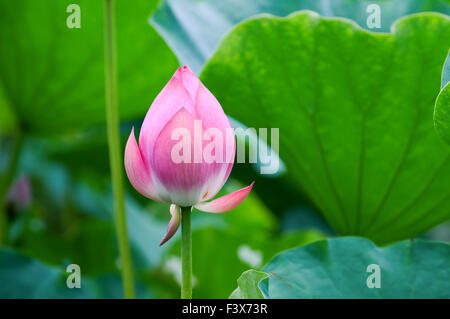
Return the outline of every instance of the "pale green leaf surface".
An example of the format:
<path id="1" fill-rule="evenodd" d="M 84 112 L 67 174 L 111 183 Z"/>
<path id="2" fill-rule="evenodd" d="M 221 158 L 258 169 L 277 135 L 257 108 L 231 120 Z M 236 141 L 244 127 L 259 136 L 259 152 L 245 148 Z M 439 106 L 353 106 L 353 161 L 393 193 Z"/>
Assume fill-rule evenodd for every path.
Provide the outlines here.
<path id="1" fill-rule="evenodd" d="M 436 100 L 435 106 L 434 119 L 435 127 L 439 135 L 450 145 L 450 87 L 449 83 L 450 79 L 450 54 L 449 54 L 444 65 L 442 72 L 442 81 L 441 85 L 442 89 L 438 96 Z"/>
<path id="2" fill-rule="evenodd" d="M 182 63 L 189 65 L 195 72 L 199 72 L 206 61 L 210 58 L 221 39 L 233 26 L 245 19 L 258 14 L 267 13 L 279 16 L 286 16 L 295 11 L 308 9 L 319 13 L 323 16 L 332 17 L 342 17 L 349 18 L 355 21 L 361 26 L 368 29 L 367 20 L 373 11 L 367 12 L 368 5 L 377 4 L 380 9 L 380 28 L 371 28 L 370 30 L 376 32 L 388 32 L 392 23 L 397 19 L 405 15 L 425 11 L 435 11 L 450 14 L 450 4 L 445 0 L 313 0 L 253 0 L 249 1 L 237 0 L 223 0 L 219 1 L 213 0 L 163 0 L 149 22 L 161 33 Z"/>
<path id="3" fill-rule="evenodd" d="M 259 287 L 260 282 L 268 278 L 269 276 L 266 272 L 257 271 L 252 269 L 244 272 L 237 280 L 238 286 L 233 292 L 228 299 L 264 299 L 264 296 L 261 291 Z"/>
<path id="4" fill-rule="evenodd" d="M 442 73 L 441 90 L 450 80 L 450 53 L 449 53 L 443 67 Z"/>

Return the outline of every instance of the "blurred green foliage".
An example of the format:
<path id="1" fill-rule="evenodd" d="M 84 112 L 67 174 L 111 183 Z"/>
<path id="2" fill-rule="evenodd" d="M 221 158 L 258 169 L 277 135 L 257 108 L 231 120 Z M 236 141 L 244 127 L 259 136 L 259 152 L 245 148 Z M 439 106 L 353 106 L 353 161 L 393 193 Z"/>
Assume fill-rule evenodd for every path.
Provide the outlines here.
<path id="1" fill-rule="evenodd" d="M 120 270 L 112 213 L 112 197 L 105 129 L 103 61 L 103 1 L 0 0 L 0 188 L 6 191 L 12 182 L 8 177 L 28 176 L 32 186 L 32 204 L 24 210 L 6 210 L 8 232 L 5 245 L 0 250 L 0 298 L 122 298 Z M 261 120 L 260 106 L 277 104 L 270 95 L 285 95 L 284 107 L 293 99 L 290 91 L 272 92 L 270 88 L 290 84 L 284 82 L 288 77 L 280 71 L 303 50 L 294 50 L 279 60 L 273 47 L 284 47 L 271 40 L 272 34 L 262 40 L 264 27 L 255 34 L 250 22 L 237 27 L 222 44 L 202 75 L 202 79 L 218 98 L 226 112 L 249 127 L 281 127 L 282 144 L 280 156 L 287 164 L 287 172 L 282 176 L 262 176 L 249 164 L 235 165 L 230 179 L 221 193 L 226 194 L 255 179 L 255 189 L 242 205 L 229 213 L 217 215 L 193 211 L 195 298 L 227 298 L 236 286 L 236 280 L 246 268 L 262 269 L 279 252 L 313 242 L 335 233 L 317 211 L 322 210 L 330 221 L 332 201 L 327 183 L 321 184 L 322 172 L 309 181 L 298 174 L 299 166 L 312 161 L 311 171 L 323 169 L 319 162 L 304 155 L 309 149 L 314 150 L 318 145 L 313 141 L 301 148 L 284 144 L 286 136 L 297 143 L 310 133 L 298 122 L 292 127 L 276 114 Z M 326 12 L 313 1 L 291 1 L 259 0 L 252 3 L 244 1 L 162 1 L 156 14 L 150 19 L 158 1 L 134 1 L 116 0 L 117 45 L 122 146 L 133 125 L 137 130 L 150 104 L 178 66 L 178 59 L 198 71 L 212 55 L 221 38 L 239 22 L 255 14 L 266 12 L 284 16 L 298 9 L 311 9 L 328 16 L 346 16 L 363 22 L 365 2 L 347 1 L 330 1 L 331 11 Z M 139 298 L 179 298 L 179 233 L 163 247 L 158 246 L 169 221 L 168 205 L 149 201 L 127 184 L 127 221 Z M 398 44 L 406 52 L 402 63 L 394 67 L 401 69 L 423 64 L 428 73 L 415 84 L 424 83 L 423 94 L 428 106 L 436 96 L 437 76 L 449 32 L 432 33 L 438 30 L 424 20 L 424 30 L 411 35 L 437 44 L 432 49 L 425 45 L 424 63 L 414 54 L 417 47 Z M 396 17 L 424 10 L 434 10 L 449 13 L 445 2 L 410 0 L 398 11 L 393 1 L 385 1 L 383 32 Z M 436 172 L 442 180 L 449 176 L 425 160 L 442 158 L 444 151 L 435 151 L 441 144 L 431 137 L 428 124 L 419 133 L 430 138 L 431 146 L 419 142 L 415 159 L 422 158 L 428 175 Z M 257 73 L 261 81 L 250 81 L 248 72 L 242 72 L 243 80 L 234 74 L 247 56 L 251 71 L 266 57 L 271 68 L 266 74 Z M 82 289 L 68 289 L 66 266 L 71 263 L 80 264 L 82 276 Z M 75 2 L 81 6 L 81 29 L 70 29 L 66 27 L 67 5 Z M 329 20 L 329 30 L 323 30 L 323 38 L 335 36 L 344 28 L 352 33 L 353 29 L 341 22 Z M 413 225 L 407 232 L 416 234 L 443 219 L 442 215 Z M 267 42 L 263 50 L 242 52 L 240 35 L 256 47 L 256 41 Z M 404 85 L 392 87 L 392 91 L 408 93 L 414 81 L 407 72 Z M 324 60 L 339 57 L 336 46 L 326 42 Z M 387 46 L 375 52 L 381 60 L 391 47 Z M 10 160 L 15 149 L 19 155 L 16 170 Z M 392 38 L 386 35 L 366 37 L 371 41 Z M 422 183 L 411 181 L 406 191 Z M 311 193 L 314 187 L 322 189 L 323 194 Z M 247 99 L 264 100 L 256 106 Z M 442 19 L 435 18 L 435 26 L 443 25 Z M 385 65 L 376 59 L 375 69 Z M 332 83 L 348 82 L 349 76 Z M 342 230 L 337 222 L 330 222 L 338 230 Z M 442 195 L 442 191 L 431 189 L 432 193 Z M 348 175 L 346 170 L 331 173 Z M 295 64 L 290 72 L 300 72 Z M 310 37 L 307 31 L 297 37 Z M 412 164 L 412 172 L 417 173 L 419 169 Z M 367 87 L 373 82 L 360 80 Z M 425 194 L 423 205 L 431 195 Z M 407 235 L 396 230 L 401 238 Z M 286 45 L 294 45 L 287 38 Z"/>
<path id="2" fill-rule="evenodd" d="M 67 0 L 49 0 L 37 1 L 27 0 L 13 1 L 1 0 L 0 7 L 0 77 L 7 98 L 22 130 L 32 133 L 45 133 L 54 135 L 63 132 L 73 131 L 105 122 L 104 66 L 103 51 L 103 1 L 76 0 L 81 9 L 81 28 L 69 29 L 65 23 L 69 14 L 65 9 L 75 1 Z M 154 29 L 148 25 L 147 20 L 158 1 L 139 0 L 130 5 L 127 1 L 117 1 L 116 9 L 117 15 L 116 19 L 120 115 L 123 120 L 141 118 L 178 64 L 174 55 Z"/>

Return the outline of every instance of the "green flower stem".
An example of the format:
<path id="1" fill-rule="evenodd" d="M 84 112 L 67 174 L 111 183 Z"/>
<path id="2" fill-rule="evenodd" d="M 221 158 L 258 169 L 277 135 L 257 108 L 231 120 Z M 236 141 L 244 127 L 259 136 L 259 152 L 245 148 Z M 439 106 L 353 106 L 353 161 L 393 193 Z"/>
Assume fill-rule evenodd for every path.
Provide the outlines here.
<path id="1" fill-rule="evenodd" d="M 181 220 L 182 224 L 182 244 L 181 248 L 182 266 L 182 272 L 181 295 L 181 299 L 192 299 L 192 244 L 191 221 L 191 207 L 182 207 L 182 216 Z"/>
<path id="2" fill-rule="evenodd" d="M 127 232 L 124 199 L 124 192 L 121 149 L 120 141 L 119 126 L 117 84 L 115 35 L 114 18 L 114 0 L 104 0 L 105 9 L 105 33 L 104 37 L 105 57 L 105 77 L 106 99 L 107 134 L 108 138 L 109 154 L 114 201 L 115 221 L 121 265 L 123 286 L 125 298 L 135 298 L 135 293 L 130 249 Z"/>
<path id="3" fill-rule="evenodd" d="M 20 157 L 20 153 L 22 146 L 22 135 L 20 131 L 16 131 L 15 135 L 12 142 L 11 154 L 6 172 L 4 177 L 2 178 L 0 188 L 0 246 L 4 244 L 7 236 L 8 222 L 5 209 L 5 202 L 8 191 L 12 183 L 17 169 L 18 163 Z"/>

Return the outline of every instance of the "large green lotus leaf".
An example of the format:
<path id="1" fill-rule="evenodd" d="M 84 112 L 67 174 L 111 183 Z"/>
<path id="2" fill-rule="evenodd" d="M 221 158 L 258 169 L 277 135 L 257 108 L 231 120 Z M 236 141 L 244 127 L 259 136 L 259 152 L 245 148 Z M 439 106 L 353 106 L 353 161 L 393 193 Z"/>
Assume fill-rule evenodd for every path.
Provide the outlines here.
<path id="1" fill-rule="evenodd" d="M 429 298 L 450 298 L 450 244 L 420 240 L 403 241 L 387 247 L 381 248 L 366 239 L 355 237 L 344 237 L 340 238 L 323 240 L 298 248 L 283 252 L 270 261 L 262 271 L 269 276 L 266 280 L 261 274 L 250 272 L 245 272 L 239 280 L 239 295 L 231 296 L 245 298 L 246 293 L 255 295 L 254 288 L 256 284 L 264 296 L 270 298 L 332 298 L 399 298 L 403 299 L 410 298 L 414 299 Z M 379 282 L 379 288 L 373 287 Z"/>
<path id="2" fill-rule="evenodd" d="M 369 29 L 376 32 L 388 32 L 391 25 L 395 20 L 405 15 L 425 11 L 435 11 L 450 14 L 450 6 L 447 0 L 320 0 L 254 0 L 250 1 L 234 0 L 223 0 L 219 1 L 211 0 L 163 0 L 158 8 L 154 13 L 150 21 L 153 26 L 161 33 L 182 63 L 187 64 L 196 72 L 200 72 L 203 65 L 213 54 L 222 37 L 235 25 L 245 19 L 258 14 L 267 13 L 279 16 L 285 16 L 297 10 L 312 10 L 328 17 L 344 17 L 352 19 L 364 28 L 368 28 L 367 21 L 374 9 L 367 10 L 369 5 L 377 4 L 380 9 L 380 28 Z"/>
<path id="3" fill-rule="evenodd" d="M 442 73 L 442 84 L 441 82 L 442 89 L 438 96 L 435 106 L 434 120 L 436 129 L 439 134 L 446 142 L 450 144 L 450 83 L 449 85 L 450 78 L 450 53 L 447 57 Z"/>
<path id="4" fill-rule="evenodd" d="M 103 28 L 103 1 L 80 0 L 75 2 L 80 6 L 81 28 L 67 28 L 66 21 L 71 12 L 66 12 L 67 7 L 74 2 L 69 0 L 45 0 L 41 1 L 25 0 L 12 1 L 0 0 L 0 82 L 4 86 L 7 99 L 19 119 L 22 129 L 34 132 L 56 133 L 77 129 L 104 122 L 105 114 Z M 143 116 L 153 100 L 176 68 L 177 62 L 173 54 L 153 28 L 147 24 L 148 18 L 155 6 L 157 1 L 134 0 L 132 6 L 128 1 L 118 0 L 115 8 L 117 44 L 119 88 L 119 104 L 121 118 L 126 120 Z"/>
<path id="5" fill-rule="evenodd" d="M 394 25 L 392 34 L 371 33 L 346 20 L 320 17 L 312 12 L 300 12 L 285 18 L 265 16 L 249 20 L 236 27 L 224 40 L 201 74 L 201 78 L 216 96 L 230 115 L 254 128 L 280 128 L 279 151 L 293 187 L 304 189 L 332 226 L 341 234 L 355 234 L 367 236 L 380 244 L 416 235 L 450 218 L 450 174 L 449 149 L 434 131 L 432 118 L 434 100 L 439 92 L 441 71 L 450 43 L 450 22 L 447 16 L 434 13 L 425 13 L 403 18 Z"/>
<path id="6" fill-rule="evenodd" d="M 40 298 L 55 298 L 59 299 L 66 298 L 123 298 L 122 285 L 119 274 L 112 274 L 93 277 L 83 275 L 83 268 L 80 264 L 81 276 L 81 288 L 68 288 L 66 282 L 69 275 L 65 268 L 53 266 L 43 263 L 38 260 L 30 258 L 8 249 L 0 249 L 0 292 L 0 297 L 9 299 L 22 298 L 29 299 Z M 144 288 L 143 285 L 138 283 L 137 288 L 138 296 L 142 298 L 147 298 L 152 297 L 147 288 Z"/>

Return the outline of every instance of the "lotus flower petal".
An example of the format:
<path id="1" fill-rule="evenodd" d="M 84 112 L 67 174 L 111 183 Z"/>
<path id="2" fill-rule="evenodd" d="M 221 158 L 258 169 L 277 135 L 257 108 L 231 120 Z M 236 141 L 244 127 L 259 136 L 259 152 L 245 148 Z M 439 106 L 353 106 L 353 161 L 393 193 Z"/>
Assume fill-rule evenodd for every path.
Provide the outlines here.
<path id="1" fill-rule="evenodd" d="M 217 129 L 221 132 L 223 137 L 222 143 L 222 150 L 223 158 L 217 170 L 216 181 L 208 187 L 208 195 L 202 200 L 208 200 L 215 196 L 225 183 L 230 175 L 234 162 L 236 147 L 235 139 L 230 122 L 219 103 L 212 93 L 200 82 L 197 92 L 195 107 L 199 118 L 202 120 L 202 123 L 206 130 L 211 129 Z"/>
<path id="2" fill-rule="evenodd" d="M 31 201 L 31 184 L 29 178 L 26 176 L 22 176 L 13 183 L 9 190 L 5 201 L 7 206 L 10 206 L 17 210 L 21 211 L 25 209 L 30 205 Z"/>
<path id="3" fill-rule="evenodd" d="M 179 68 L 175 74 L 163 89 L 158 95 L 152 104 L 143 122 L 139 138 L 139 143 L 144 159 L 145 160 L 151 158 L 156 139 L 160 134 L 162 130 L 170 120 L 182 107 L 192 114 L 195 114 L 194 106 L 194 102 L 180 79 L 179 73 L 182 72 Z"/>
<path id="4" fill-rule="evenodd" d="M 159 196 L 155 192 L 151 176 L 150 170 L 147 166 L 142 157 L 142 155 L 134 135 L 134 128 L 133 128 L 128 139 L 125 150 L 125 154 L 124 159 L 126 172 L 129 179 L 134 188 L 140 193 L 146 197 L 155 200 L 160 200 Z"/>
<path id="5" fill-rule="evenodd" d="M 176 232 L 179 226 L 181 219 L 181 209 L 179 206 L 172 204 L 170 207 L 170 212 L 171 216 L 172 216 L 168 226 L 167 231 L 164 237 L 160 243 L 160 247 L 161 246 L 171 238 Z"/>
<path id="6" fill-rule="evenodd" d="M 221 213 L 229 211 L 236 207 L 247 197 L 253 187 L 254 181 L 251 185 L 229 194 L 218 198 L 210 202 L 205 202 L 195 205 L 195 208 L 202 211 L 212 213 Z"/>
<path id="7" fill-rule="evenodd" d="M 209 179 L 214 177 L 214 174 L 217 164 L 213 163 L 209 164 L 203 161 L 195 164 L 194 159 L 195 147 L 202 147 L 203 140 L 195 140 L 194 135 L 195 125 L 201 126 L 200 120 L 195 124 L 196 118 L 184 108 L 177 112 L 162 130 L 155 143 L 153 157 L 151 164 L 154 170 L 157 180 L 156 186 L 158 190 L 159 194 L 164 194 L 164 199 L 180 206 L 191 206 L 199 202 L 206 191 L 206 186 Z M 171 138 L 177 131 L 184 135 L 180 140 Z M 175 156 L 183 156 L 185 151 L 189 153 L 185 158 L 176 159 Z"/>
<path id="8" fill-rule="evenodd" d="M 188 66 L 184 66 L 179 68 L 175 73 L 173 77 L 180 81 L 183 86 L 188 93 L 191 98 L 192 102 L 194 103 L 196 99 L 198 89 L 202 85 L 200 81 L 191 70 Z"/>

